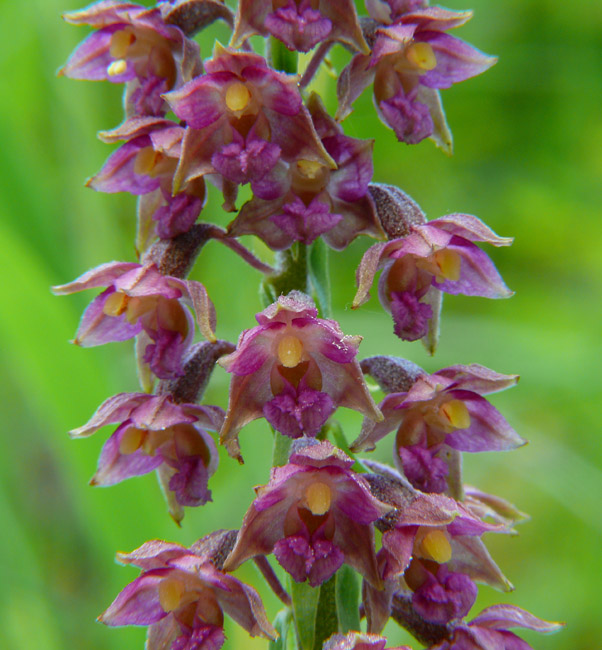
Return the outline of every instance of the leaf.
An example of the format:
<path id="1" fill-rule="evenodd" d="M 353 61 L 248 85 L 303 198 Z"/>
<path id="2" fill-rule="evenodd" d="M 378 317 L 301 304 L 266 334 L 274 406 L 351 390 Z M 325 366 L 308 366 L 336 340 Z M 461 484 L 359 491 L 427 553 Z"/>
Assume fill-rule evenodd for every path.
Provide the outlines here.
<path id="1" fill-rule="evenodd" d="M 286 465 L 288 463 L 289 455 L 292 439 L 272 429 L 274 433 L 274 437 L 273 458 L 272 463 L 273 467 Z"/>
<path id="2" fill-rule="evenodd" d="M 321 586 L 320 590 L 315 626 L 315 633 L 313 650 L 322 650 L 323 644 L 329 637 L 338 632 L 339 627 L 337 611 L 336 595 L 336 584 L 337 576 L 336 574 Z"/>
<path id="3" fill-rule="evenodd" d="M 360 626 L 359 604 L 360 592 L 359 580 L 355 571 L 347 565 L 343 565 L 336 574 L 336 605 L 339 624 L 339 632 L 345 634 L 350 631 L 360 631 Z"/>
<path id="4" fill-rule="evenodd" d="M 328 261 L 328 248 L 322 239 L 318 237 L 312 245 L 310 249 L 308 269 L 310 278 L 316 297 L 321 316 L 327 318 L 331 318 L 331 288 Z"/>
<path id="5" fill-rule="evenodd" d="M 269 642 L 269 650 L 287 650 L 287 640 L 288 634 L 292 620 L 292 613 L 289 608 L 285 608 L 278 613 L 274 621 L 274 626 L 279 635 L 278 640 Z"/>
<path id="6" fill-rule="evenodd" d="M 307 583 L 297 583 L 291 579 L 291 593 L 293 604 L 293 610 L 299 650 L 314 650 L 314 645 L 316 620 L 320 593 L 320 589 L 313 588 Z"/>

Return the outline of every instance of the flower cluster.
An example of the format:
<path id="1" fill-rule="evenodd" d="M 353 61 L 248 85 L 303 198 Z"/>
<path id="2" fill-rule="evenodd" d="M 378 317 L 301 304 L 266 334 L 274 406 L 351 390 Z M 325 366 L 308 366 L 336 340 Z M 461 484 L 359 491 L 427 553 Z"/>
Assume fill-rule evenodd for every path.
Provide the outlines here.
<path id="1" fill-rule="evenodd" d="M 268 483 L 259 487 L 238 530 L 214 531 L 188 547 L 155 539 L 117 558 L 142 570 L 99 618 L 104 624 L 148 626 L 147 650 L 218 650 L 224 643 L 224 614 L 249 633 L 288 647 L 288 626 L 294 624 L 298 650 L 385 650 L 384 626 L 391 617 L 431 650 L 503 650 L 530 647 L 508 629 L 517 626 L 549 633 L 558 627 L 510 605 L 494 605 L 466 623 L 481 582 L 503 591 L 512 588 L 481 539 L 487 533 L 510 533 L 523 514 L 503 499 L 463 485 L 460 454 L 514 449 L 525 442 L 484 395 L 513 386 L 519 379 L 472 363 L 428 372 L 408 360 L 392 356 L 358 357 L 362 336 L 345 334 L 330 316 L 327 249 L 343 250 L 360 234 L 381 240 L 366 249 L 358 267 L 354 309 L 366 302 L 377 272 L 380 303 L 393 318 L 395 335 L 406 341 L 420 340 L 435 353 L 443 293 L 499 298 L 511 295 L 492 262 L 477 244 L 510 245 L 475 216 L 454 213 L 428 222 L 419 206 L 398 187 L 373 183 L 373 142 L 347 136 L 341 122 L 363 90 L 371 86 L 378 114 L 402 142 L 414 144 L 429 136 L 451 153 L 451 139 L 438 92 L 488 69 L 495 61 L 447 32 L 469 20 L 472 14 L 427 6 L 426 0 L 365 0 L 367 15 L 359 16 L 352 0 L 240 0 L 235 13 L 221 0 L 161 0 L 152 9 L 117 0 L 102 0 L 65 18 L 94 28 L 59 73 L 68 77 L 124 83 L 124 123 L 98 137 L 118 146 L 87 186 L 104 193 L 127 192 L 138 197 L 136 261 L 106 263 L 53 290 L 58 294 L 101 289 L 84 313 L 73 343 L 85 347 L 133 339 L 142 392 L 123 392 L 107 399 L 86 424 L 70 432 L 73 437 L 88 437 L 106 425 L 117 425 L 103 447 L 91 485 L 107 486 L 156 470 L 171 516 L 180 524 L 186 507 L 200 507 L 212 499 L 211 478 L 218 470 L 218 442 L 242 464 L 239 434 L 252 420 L 265 419 L 274 436 L 274 457 Z M 215 308 L 203 283 L 186 278 L 209 238 L 219 240 L 264 275 L 256 327 L 242 330 L 237 344 L 218 339 Z M 334 118 L 310 85 L 336 43 L 352 52 L 337 85 L 338 109 Z M 258 592 L 231 574 L 251 558 L 285 607 L 271 625 Z M 194 35 L 218 19 L 232 30 L 230 45 L 215 44 L 211 57 L 203 61 Z M 207 182 L 222 192 L 224 210 L 236 214 L 226 229 L 197 219 L 205 213 Z M 226 407 L 201 403 L 216 364 L 232 375 Z M 364 416 L 361 433 L 350 446 L 334 415 L 343 406 Z M 392 465 L 357 457 L 395 430 Z M 261 261 L 238 240 L 253 234 L 275 252 L 275 268 Z M 377 405 L 364 377 L 369 374 L 385 395 Z M 290 579 L 286 590 L 269 559 L 270 555 Z M 239 187 L 249 185 L 250 199 L 237 206 Z M 311 53 L 299 76 L 296 52 Z M 366 617 L 367 632 L 361 630 L 360 613 Z"/>

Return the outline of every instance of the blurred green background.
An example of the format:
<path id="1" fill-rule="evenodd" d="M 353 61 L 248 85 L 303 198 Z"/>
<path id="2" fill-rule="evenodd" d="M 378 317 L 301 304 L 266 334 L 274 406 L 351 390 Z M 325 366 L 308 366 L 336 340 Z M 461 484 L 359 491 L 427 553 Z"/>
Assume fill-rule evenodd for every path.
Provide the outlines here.
<path id="1" fill-rule="evenodd" d="M 476 17 L 456 35 L 501 58 L 493 70 L 442 93 L 455 140 L 455 156 L 449 160 L 428 141 L 416 147 L 402 146 L 376 118 L 367 93 L 345 125 L 350 136 L 375 138 L 375 180 L 398 184 L 419 201 L 431 219 L 457 210 L 478 215 L 499 233 L 517 238 L 511 249 L 489 251 L 516 296 L 507 301 L 446 297 L 440 348 L 434 358 L 428 358 L 418 344 L 402 343 L 392 335 L 392 324 L 374 299 L 358 312 L 349 310 L 354 291 L 354 268 L 369 243 L 365 238 L 331 257 L 336 313 L 347 333 L 364 335 L 361 356 L 386 353 L 408 357 L 432 372 L 451 363 L 477 362 L 522 377 L 519 387 L 492 399 L 530 444 L 511 454 L 483 454 L 466 458 L 466 481 L 508 498 L 533 517 L 514 538 L 489 539 L 492 553 L 517 590 L 502 596 L 483 586 L 476 608 L 502 601 L 520 605 L 545 618 L 567 621 L 567 630 L 550 638 L 524 635 L 537 649 L 601 648 L 602 454 L 600 415 L 602 188 L 602 4 L 594 0 L 578 3 L 554 0 L 448 1 L 452 9 L 474 8 Z M 267 482 L 272 440 L 264 422 L 255 422 L 240 436 L 246 463 L 242 468 L 225 456 L 211 484 L 215 501 L 202 509 L 188 511 L 181 530 L 168 518 L 153 474 L 106 490 L 87 487 L 108 428 L 87 441 L 70 442 L 65 432 L 82 424 L 105 398 L 117 392 L 138 390 L 129 342 L 85 350 L 67 344 L 91 295 L 53 298 L 48 289 L 108 260 L 133 260 L 134 200 L 131 196 L 94 194 L 82 182 L 98 170 L 111 149 L 94 139 L 96 130 L 111 128 L 122 120 L 119 87 L 55 78 L 55 72 L 88 30 L 63 24 L 60 12 L 79 8 L 73 0 L 0 0 L 1 74 L 5 107 L 0 125 L 0 223 L 3 312 L 0 325 L 5 448 L 0 458 L 0 558 L 0 648 L 30 650 L 143 648 L 143 629 L 109 629 L 93 621 L 136 572 L 113 563 L 116 550 L 129 550 L 154 537 L 188 543 L 218 527 L 237 527 L 252 498 L 251 486 Z M 220 337 L 234 339 L 259 310 L 258 276 L 229 251 L 211 243 L 200 257 L 193 276 L 206 284 L 218 310 Z M 228 376 L 219 369 L 205 399 L 224 406 Z M 229 626 L 227 647 L 266 647 Z M 213 38 L 227 39 L 225 29 L 217 26 L 200 38 L 204 57 L 209 55 Z M 204 218 L 227 224 L 215 191 Z M 350 438 L 357 434 L 361 421 L 353 412 L 341 414 Z M 238 572 L 266 595 L 267 589 L 251 566 Z M 333 106 L 333 81 L 325 76 L 317 81 Z M 390 646 L 407 639 L 394 625 L 389 625 Z M 382 442 L 377 453 L 384 460 L 390 452 L 390 441 Z M 346 59 L 343 50 L 333 57 L 338 67 Z M 267 596 L 267 607 L 273 615 L 278 605 Z M 268 254 L 257 242 L 248 242 L 261 255 Z"/>

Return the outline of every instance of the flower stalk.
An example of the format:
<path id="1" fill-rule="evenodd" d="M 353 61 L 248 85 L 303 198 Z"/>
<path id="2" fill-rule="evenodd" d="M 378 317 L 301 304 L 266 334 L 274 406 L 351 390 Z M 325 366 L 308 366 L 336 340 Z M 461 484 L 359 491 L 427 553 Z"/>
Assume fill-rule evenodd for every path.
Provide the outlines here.
<path id="1" fill-rule="evenodd" d="M 225 614 L 252 636 L 266 638 L 272 650 L 384 650 L 387 640 L 380 635 L 391 618 L 431 650 L 503 650 L 529 647 L 508 628 L 521 627 L 547 633 L 560 628 L 511 605 L 496 605 L 467 620 L 481 582 L 504 592 L 513 588 L 481 540 L 485 533 L 509 534 L 525 515 L 503 499 L 464 485 L 461 454 L 519 448 L 525 442 L 484 395 L 513 386 L 519 379 L 472 363 L 427 372 L 409 360 L 387 355 L 359 359 L 362 335 L 346 335 L 332 317 L 329 247 L 339 252 L 361 235 L 376 239 L 359 260 L 354 310 L 364 305 L 378 273 L 378 298 L 399 339 L 422 342 L 433 355 L 438 341 L 443 294 L 504 298 L 512 294 L 480 245 L 510 245 L 475 216 L 455 213 L 429 221 L 419 205 L 399 188 L 373 182 L 373 141 L 346 136 L 342 122 L 365 89 L 372 91 L 377 115 L 403 143 L 416 144 L 429 137 L 448 154 L 453 146 L 439 92 L 487 70 L 496 60 L 447 32 L 465 23 L 472 14 L 428 6 L 427 0 L 366 0 L 362 17 L 351 0 L 239 0 L 235 15 L 221 0 L 161 0 L 151 9 L 118 0 L 103 0 L 65 18 L 94 29 L 68 60 L 60 75 L 124 84 L 124 123 L 98 137 L 119 146 L 87 185 L 98 192 L 128 192 L 138 197 L 137 261 L 106 263 L 53 290 L 59 294 L 101 288 L 82 317 L 74 342 L 83 347 L 134 339 L 141 392 L 122 392 L 107 399 L 73 437 L 87 437 L 108 424 L 117 426 L 103 447 L 92 485 L 110 485 L 155 470 L 171 516 L 180 525 L 187 507 L 198 507 L 215 498 L 210 486 L 218 467 L 217 443 L 242 464 L 247 423 L 262 418 L 273 435 L 272 463 L 236 530 L 215 531 L 188 546 L 153 540 L 118 558 L 142 571 L 99 618 L 105 625 L 147 625 L 147 650 L 218 650 L 223 644 Z M 213 238 L 262 274 L 257 325 L 238 323 L 238 344 L 219 339 L 216 309 L 203 283 L 187 279 Z M 337 43 L 350 53 L 337 80 L 337 113 L 332 117 L 320 96 L 306 90 Z M 231 574 L 251 559 L 284 607 L 271 624 L 257 590 Z M 204 61 L 193 36 L 218 19 L 233 31 L 229 45 L 218 44 Z M 231 376 L 226 409 L 203 401 L 217 363 Z M 205 221 L 208 182 L 221 191 L 224 211 L 236 214 L 226 228 Z M 334 415 L 338 408 L 351 408 L 364 416 L 360 433 L 352 444 Z M 276 253 L 273 267 L 238 241 L 241 235 L 255 235 Z M 388 464 L 360 457 L 392 432 L 393 452 Z M 299 52 L 312 52 L 306 70 L 298 75 Z M 237 189 L 249 184 L 252 198 L 240 206 Z M 286 588 L 268 558 L 272 553 L 287 577 Z M 263 54 L 253 50 L 249 37 L 264 38 Z M 385 395 L 378 405 L 366 377 Z M 198 264 L 200 275 L 219 272 Z"/>

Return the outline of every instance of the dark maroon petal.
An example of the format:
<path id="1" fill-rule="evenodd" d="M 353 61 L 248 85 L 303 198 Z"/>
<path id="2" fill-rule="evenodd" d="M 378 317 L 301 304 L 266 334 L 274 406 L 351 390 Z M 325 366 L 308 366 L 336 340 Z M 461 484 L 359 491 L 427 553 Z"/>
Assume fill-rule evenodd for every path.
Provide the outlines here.
<path id="1" fill-rule="evenodd" d="M 218 650 L 223 646 L 225 639 L 223 628 L 217 626 L 201 623 L 200 626 L 194 628 L 190 634 L 185 633 L 178 636 L 170 647 L 170 650 Z"/>
<path id="2" fill-rule="evenodd" d="M 267 421 L 279 432 L 291 438 L 300 438 L 303 434 L 296 411 L 297 407 L 295 396 L 288 393 L 282 393 L 266 403 L 263 407 L 263 414 Z"/>
<path id="3" fill-rule="evenodd" d="M 432 134 L 434 130 L 434 125 L 430 113 L 429 107 L 409 95 L 405 95 L 401 89 L 398 93 L 390 99 L 381 101 L 378 105 L 379 112 L 383 120 L 395 133 L 399 141 L 411 144 L 416 144 Z"/>
<path id="4" fill-rule="evenodd" d="M 330 206 L 323 202 L 316 196 L 307 207 L 296 195 L 293 202 L 283 204 L 281 213 L 268 217 L 277 227 L 281 229 L 290 240 L 291 245 L 294 241 L 301 241 L 309 246 L 317 237 L 329 231 L 343 219 L 342 215 L 330 213 Z"/>
<path id="5" fill-rule="evenodd" d="M 328 190 L 331 195 L 341 200 L 351 202 L 356 201 L 366 195 L 368 187 L 373 175 L 373 166 L 372 159 L 373 141 L 358 140 L 341 135 L 337 135 L 323 140 L 325 148 L 337 164 L 337 169 L 332 172 L 328 186 Z"/>
<path id="6" fill-rule="evenodd" d="M 384 580 L 390 580 L 403 574 L 410 563 L 412 557 L 414 541 L 418 527 L 416 526 L 406 526 L 391 530 L 384 533 L 382 539 L 383 549 L 379 552 L 381 571 Z"/>
<path id="7" fill-rule="evenodd" d="M 149 366 L 154 374 L 161 379 L 174 379 L 183 375 L 184 373 L 182 366 L 182 357 L 187 346 L 187 342 L 183 340 L 182 335 L 178 332 L 161 329 L 152 335 L 153 343 L 148 345 L 145 350 L 143 359 Z"/>
<path id="8" fill-rule="evenodd" d="M 476 599 L 478 589 L 474 582 L 466 575 L 459 573 L 450 573 L 445 566 L 441 566 L 436 576 L 426 571 L 427 579 L 413 594 L 412 603 L 417 612 L 428 621 L 444 625 L 452 620 L 461 618 L 469 612 Z"/>
<path id="9" fill-rule="evenodd" d="M 391 311 L 394 322 L 394 332 L 400 339 L 411 341 L 417 340 L 422 338 L 428 333 L 429 327 L 429 321 L 433 316 L 433 311 L 430 305 L 425 304 L 414 294 L 410 292 L 392 292 L 391 297 Z"/>
<path id="10" fill-rule="evenodd" d="M 317 435 L 330 416 L 336 409 L 331 398 L 328 394 L 307 388 L 299 390 L 298 401 L 298 406 L 302 427 L 306 435 L 313 436 Z"/>
<path id="11" fill-rule="evenodd" d="M 137 116 L 144 115 L 158 116 L 163 115 L 167 112 L 168 108 L 163 96 L 169 89 L 169 84 L 167 79 L 153 74 L 149 72 L 147 76 L 137 78 L 133 80 L 128 84 L 125 102 L 128 116 L 133 114 Z"/>
<path id="12" fill-rule="evenodd" d="M 312 564 L 313 560 L 313 551 L 307 539 L 299 535 L 293 535 L 280 540 L 274 545 L 274 554 L 277 560 L 280 564 L 293 578 L 296 582 L 304 582 L 308 576 L 308 571 Z"/>
<path id="13" fill-rule="evenodd" d="M 202 622 L 197 618 L 195 621 L 194 627 L 189 634 L 185 633 L 178 636 L 170 647 L 170 650 L 218 650 L 223 646 L 225 639 L 223 628 L 213 625 L 209 625 Z M 155 649 L 149 646 L 149 650 Z"/>
<path id="14" fill-rule="evenodd" d="M 304 433 L 309 436 L 316 436 L 325 422 L 334 411 L 335 407 L 330 396 L 324 393 L 307 388 L 301 388 L 297 391 L 291 390 L 280 394 L 264 405 L 263 412 L 268 421 L 275 429 L 292 438 L 298 438 Z"/>
<path id="15" fill-rule="evenodd" d="M 211 501 L 211 493 L 207 486 L 208 482 L 208 470 L 200 456 L 190 456 L 178 459 L 178 465 L 176 474 L 170 479 L 169 485 L 169 489 L 175 492 L 178 503 L 185 506 L 199 506 Z"/>
<path id="16" fill-rule="evenodd" d="M 309 584 L 313 587 L 317 587 L 331 578 L 342 565 L 344 561 L 344 555 L 340 548 L 324 538 L 312 542 L 313 560 L 311 566 L 308 571 Z"/>
<path id="17" fill-rule="evenodd" d="M 263 178 L 276 164 L 280 157 L 280 148 L 275 144 L 256 137 L 250 138 L 245 142 L 234 131 L 236 140 L 229 144 L 225 145 L 211 157 L 211 161 L 216 171 L 232 182 L 242 184 Z"/>
<path id="18" fill-rule="evenodd" d="M 188 231 L 196 221 L 203 207 L 203 200 L 195 196 L 183 192 L 172 196 L 168 195 L 166 203 L 157 209 L 152 218 L 157 222 L 156 230 L 158 235 L 161 239 L 169 239 Z"/>
<path id="19" fill-rule="evenodd" d="M 426 449 L 419 445 L 408 447 L 400 447 L 398 451 L 404 473 L 406 477 L 414 487 L 424 492 L 433 493 L 443 493 L 447 488 L 447 483 L 446 478 L 449 472 L 447 465 L 444 461 L 433 454 L 430 450 Z"/>

